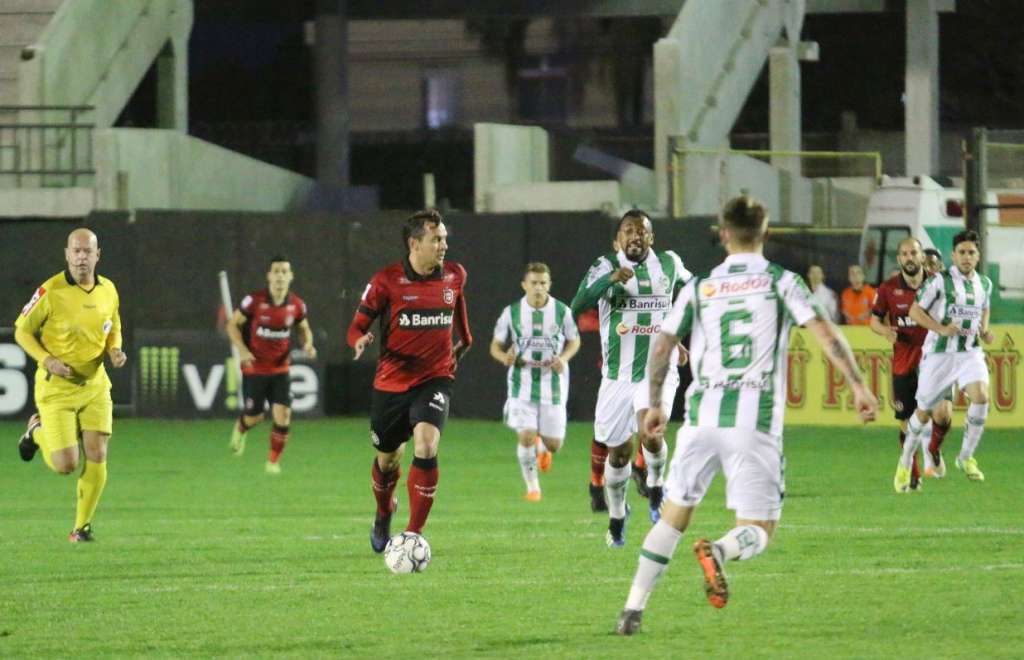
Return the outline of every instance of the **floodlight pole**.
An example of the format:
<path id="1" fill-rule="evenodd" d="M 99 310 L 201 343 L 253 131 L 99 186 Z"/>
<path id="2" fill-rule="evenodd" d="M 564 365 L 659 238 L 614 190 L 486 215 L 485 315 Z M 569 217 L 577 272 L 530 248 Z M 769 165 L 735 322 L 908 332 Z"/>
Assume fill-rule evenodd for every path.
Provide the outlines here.
<path id="1" fill-rule="evenodd" d="M 979 273 L 987 275 L 987 225 L 985 212 L 989 209 L 986 203 L 987 181 L 987 129 L 983 127 L 976 127 L 971 129 L 966 140 L 962 141 L 962 157 L 964 181 L 964 207 L 966 228 L 976 231 L 979 237 L 980 260 L 977 269 Z"/>

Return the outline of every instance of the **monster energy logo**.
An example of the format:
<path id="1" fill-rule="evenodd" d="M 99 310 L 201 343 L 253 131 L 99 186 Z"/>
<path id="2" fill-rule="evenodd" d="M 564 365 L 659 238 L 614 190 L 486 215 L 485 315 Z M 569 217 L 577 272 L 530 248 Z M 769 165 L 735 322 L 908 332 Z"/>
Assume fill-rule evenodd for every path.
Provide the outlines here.
<path id="1" fill-rule="evenodd" d="M 177 399 L 179 376 L 180 349 L 176 347 L 167 347 L 145 346 L 140 349 L 141 393 L 141 399 L 144 404 L 173 404 Z"/>

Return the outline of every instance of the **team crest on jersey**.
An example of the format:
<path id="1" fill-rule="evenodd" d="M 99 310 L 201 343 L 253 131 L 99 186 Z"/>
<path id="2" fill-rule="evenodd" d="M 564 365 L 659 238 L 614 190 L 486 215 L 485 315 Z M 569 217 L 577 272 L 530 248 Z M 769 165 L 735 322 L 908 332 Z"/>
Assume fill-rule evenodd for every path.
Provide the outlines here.
<path id="1" fill-rule="evenodd" d="M 455 296 L 454 290 L 449 288 L 443 288 L 443 299 L 444 303 L 450 305 L 454 304 Z"/>
<path id="2" fill-rule="evenodd" d="M 667 276 L 662 276 L 659 280 L 659 285 L 662 291 L 667 291 L 670 285 L 669 280 Z"/>
<path id="3" fill-rule="evenodd" d="M 23 307 L 22 314 L 23 316 L 27 316 L 29 314 L 36 304 L 46 292 L 44 287 L 39 287 L 34 294 L 28 303 Z"/>
<path id="4" fill-rule="evenodd" d="M 717 292 L 717 287 L 713 283 L 709 282 L 705 282 L 701 288 L 701 295 L 706 298 L 714 297 Z"/>
<path id="5" fill-rule="evenodd" d="M 104 321 L 102 327 L 102 331 L 105 335 L 110 332 L 112 328 L 112 320 L 108 319 Z"/>

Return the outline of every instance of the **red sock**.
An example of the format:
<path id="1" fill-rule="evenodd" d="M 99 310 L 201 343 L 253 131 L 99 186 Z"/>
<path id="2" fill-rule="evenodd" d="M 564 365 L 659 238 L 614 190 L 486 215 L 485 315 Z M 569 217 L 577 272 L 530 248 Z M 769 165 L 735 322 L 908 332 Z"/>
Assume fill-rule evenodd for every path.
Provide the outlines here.
<path id="1" fill-rule="evenodd" d="M 591 485 L 600 486 L 604 486 L 604 472 L 605 464 L 609 451 L 608 446 L 593 439 L 591 447 Z"/>
<path id="2" fill-rule="evenodd" d="M 933 455 L 938 453 L 946 435 L 951 425 L 941 426 L 933 420 L 933 426 L 930 443 L 928 449 Z"/>
<path id="3" fill-rule="evenodd" d="M 271 431 L 270 438 L 270 449 L 268 458 L 271 463 L 277 463 L 288 439 L 289 431 L 289 427 L 285 426 L 281 426 L 274 424 Z"/>
<path id="4" fill-rule="evenodd" d="M 372 470 L 372 488 L 377 504 L 377 516 L 383 516 L 387 515 L 393 511 L 393 494 L 397 484 L 401 475 L 401 467 L 387 473 L 382 472 L 376 459 L 374 459 Z"/>
<path id="5" fill-rule="evenodd" d="M 239 432 L 244 434 L 252 427 L 246 424 L 243 416 L 240 416 L 237 421 L 237 428 Z"/>
<path id="6" fill-rule="evenodd" d="M 645 468 L 645 461 L 642 444 L 638 443 L 636 459 L 635 458 L 634 464 L 637 468 L 641 470 Z"/>
<path id="7" fill-rule="evenodd" d="M 913 479 L 920 479 L 920 473 L 917 452 L 915 452 L 912 458 L 911 474 Z M 902 450 L 905 443 L 906 437 L 906 433 L 901 431 L 899 434 L 899 445 Z"/>
<path id="8" fill-rule="evenodd" d="M 407 481 L 407 485 L 410 507 L 410 516 L 406 531 L 413 532 L 419 534 L 424 526 L 433 503 L 439 477 L 436 457 L 428 458 L 414 457 Z"/>

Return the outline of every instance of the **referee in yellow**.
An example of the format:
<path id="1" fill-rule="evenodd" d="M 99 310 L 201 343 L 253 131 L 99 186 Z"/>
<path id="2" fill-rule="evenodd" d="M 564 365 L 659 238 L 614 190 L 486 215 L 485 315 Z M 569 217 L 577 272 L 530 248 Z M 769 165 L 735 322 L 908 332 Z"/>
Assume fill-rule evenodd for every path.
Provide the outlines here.
<path id="1" fill-rule="evenodd" d="M 85 463 L 78 480 L 76 518 L 69 542 L 93 541 L 91 522 L 107 479 L 107 449 L 112 430 L 111 384 L 103 364 L 105 354 L 116 369 L 128 361 L 122 346 L 118 293 L 112 281 L 95 273 L 100 254 L 96 234 L 80 227 L 69 234 L 65 255 L 68 268 L 44 282 L 25 306 L 16 322 L 15 340 L 37 363 L 34 394 L 38 414 L 33 415 L 18 446 L 22 459 L 30 462 L 39 448 L 47 465 L 58 474 L 71 474 L 80 464 L 79 435 L 85 455 Z"/>

